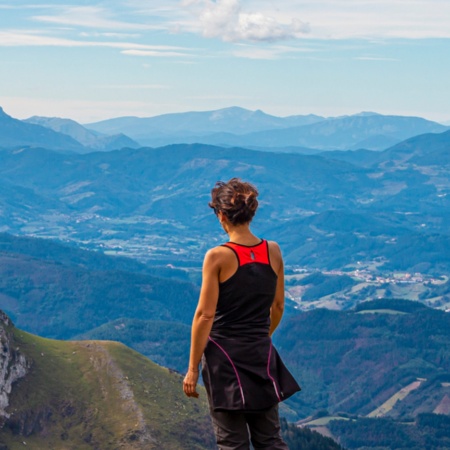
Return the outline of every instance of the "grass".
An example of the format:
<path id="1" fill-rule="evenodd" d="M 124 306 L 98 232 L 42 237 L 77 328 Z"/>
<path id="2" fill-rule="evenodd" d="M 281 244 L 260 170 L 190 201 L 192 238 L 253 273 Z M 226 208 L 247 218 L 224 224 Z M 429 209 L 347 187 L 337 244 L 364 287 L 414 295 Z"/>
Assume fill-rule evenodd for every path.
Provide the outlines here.
<path id="1" fill-rule="evenodd" d="M 309 427 L 315 427 L 324 426 L 328 425 L 330 421 L 335 420 L 342 420 L 347 421 L 351 419 L 339 416 L 325 416 L 327 417 L 322 417 L 311 421 L 306 424 Z"/>
<path id="2" fill-rule="evenodd" d="M 408 396 L 410 392 L 414 390 L 419 388 L 422 382 L 420 381 L 416 381 L 401 389 L 395 394 L 391 397 L 379 407 L 366 416 L 370 418 L 377 417 L 381 417 L 385 415 L 392 410 L 395 405 L 398 401 L 401 401 Z"/>
<path id="3" fill-rule="evenodd" d="M 407 314 L 407 313 L 400 311 L 388 309 L 378 309 L 374 310 L 368 310 L 358 311 L 357 314 L 372 314 L 376 313 L 383 314 L 404 315 Z"/>
<path id="4" fill-rule="evenodd" d="M 15 345 L 33 363 L 29 374 L 14 385 L 8 411 L 12 413 L 9 430 L 6 426 L 0 434 L 0 442 L 6 444 L 10 450 L 23 449 L 25 441 L 28 447 L 39 450 L 92 449 L 110 450 L 125 449 L 203 449 L 212 447 L 212 433 L 204 389 L 199 400 L 188 399 L 182 392 L 182 376 L 157 365 L 138 353 L 119 343 L 104 341 L 60 341 L 41 338 L 15 329 Z"/>

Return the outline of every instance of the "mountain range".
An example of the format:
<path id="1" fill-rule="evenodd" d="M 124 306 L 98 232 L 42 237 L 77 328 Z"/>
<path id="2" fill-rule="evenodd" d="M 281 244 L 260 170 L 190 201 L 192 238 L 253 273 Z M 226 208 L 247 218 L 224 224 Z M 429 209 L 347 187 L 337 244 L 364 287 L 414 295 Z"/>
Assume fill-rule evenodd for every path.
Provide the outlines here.
<path id="1" fill-rule="evenodd" d="M 54 130 L 56 132 L 70 136 L 90 151 L 108 151 L 123 148 L 137 148 L 141 145 L 121 133 L 110 135 L 101 134 L 87 129 L 73 120 L 67 119 L 33 116 L 23 122 L 37 125 Z"/>
<path id="2" fill-rule="evenodd" d="M 151 260 L 174 264 L 199 264 L 205 250 L 221 240 L 220 232 L 213 215 L 207 206 L 209 191 L 217 180 L 239 176 L 252 181 L 260 188 L 261 205 L 254 223 L 255 233 L 280 241 L 288 264 L 319 268 L 335 269 L 378 260 L 380 270 L 404 270 L 434 274 L 445 273 L 450 270 L 449 234 L 447 229 L 450 193 L 447 181 L 450 173 L 447 150 L 450 146 L 450 131 L 411 138 L 384 151 L 325 152 L 319 155 L 284 154 L 202 145 L 176 145 L 154 149 L 146 148 L 87 154 L 63 154 L 44 149 L 21 149 L 0 151 L 0 207 L 2 212 L 0 230 L 66 240 L 112 253 L 129 255 L 144 261 Z"/>
<path id="3" fill-rule="evenodd" d="M 226 240 L 207 202 L 211 188 L 217 180 L 238 176 L 256 183 L 260 192 L 260 207 L 251 229 L 257 234 L 280 243 L 287 265 L 287 287 L 298 287 L 304 298 L 286 303 L 286 314 L 274 340 L 287 365 L 299 380 L 304 390 L 282 406 L 282 414 L 293 422 L 302 418 L 302 426 L 319 427 L 349 448 L 388 448 L 389 435 L 406 448 L 427 448 L 436 450 L 446 445 L 447 424 L 440 416 L 450 415 L 449 314 L 425 307 L 423 302 L 445 309 L 450 306 L 450 236 L 447 225 L 449 217 L 450 130 L 409 137 L 384 150 L 326 151 L 312 155 L 285 153 L 281 146 L 273 151 L 195 144 L 184 144 L 100 152 L 57 144 L 53 149 L 40 140 L 26 145 L 3 145 L 0 154 L 0 232 L 0 258 L 0 305 L 24 331 L 9 329 L 27 361 L 35 361 L 28 381 L 18 380 L 11 401 L 12 419 L 0 434 L 0 443 L 15 449 L 20 439 L 39 449 L 41 435 L 46 433 L 55 442 L 77 440 L 74 448 L 93 447 L 108 434 L 112 449 L 147 437 L 144 427 L 133 433 L 125 417 L 123 428 L 91 416 L 90 395 L 100 411 L 112 408 L 107 399 L 117 398 L 114 374 L 102 373 L 102 367 L 119 367 L 122 381 L 142 403 L 136 402 L 151 423 L 155 413 L 163 417 L 170 412 L 144 409 L 152 403 L 164 402 L 139 390 L 139 375 L 151 372 L 156 367 L 119 344 L 99 343 L 97 339 L 118 340 L 169 368 L 184 371 L 189 343 L 189 326 L 198 296 L 201 260 L 207 248 Z M 398 300 L 388 281 L 373 287 L 354 274 L 362 268 L 387 279 L 400 271 L 416 276 L 428 275 L 420 285 L 411 285 L 420 304 Z M 12 119 L 4 113 L 0 117 L 5 137 L 49 132 L 47 139 L 68 138 L 42 126 Z M 336 296 L 341 311 L 307 308 L 317 297 Z M 53 376 L 73 370 L 75 374 L 96 373 L 79 387 L 70 375 L 58 385 Z M 347 118 L 351 130 L 365 122 L 378 123 L 375 113 Z M 67 404 L 53 397 L 49 386 L 55 387 L 56 393 L 81 391 L 80 404 L 73 395 Z M 324 126 L 325 119 L 309 117 L 314 122 L 277 131 Z M 28 331 L 48 338 L 76 340 L 72 342 L 51 341 L 31 336 Z M 100 361 L 94 372 L 86 369 L 88 362 Z M 201 407 L 191 415 L 202 424 Z M 204 445 L 188 434 L 194 447 Z M 175 449 L 180 435 L 171 432 Z M 350 301 L 338 299 L 344 290 Z M 53 120 L 35 119 L 49 125 Z M 408 121 L 399 120 L 405 129 Z M 177 429 L 184 426 L 169 422 Z"/>
<path id="4" fill-rule="evenodd" d="M 328 118 L 313 115 L 280 117 L 272 116 L 259 111 L 251 111 L 236 107 L 212 111 L 169 114 L 147 118 L 127 117 L 111 119 L 86 125 L 87 128 L 104 133 L 125 133 L 145 145 L 160 146 L 178 143 L 199 143 L 230 147 L 240 147 L 304 153 L 312 153 L 316 150 L 344 150 L 364 148 L 374 150 L 383 150 L 405 139 L 424 133 L 438 133 L 447 130 L 446 126 L 417 117 L 387 116 L 369 112 L 348 116 Z"/>
<path id="5" fill-rule="evenodd" d="M 103 135 L 86 129 L 76 122 L 68 119 L 35 117 L 22 121 L 11 117 L 0 108 L 0 148 L 41 147 L 64 152 L 68 152 L 85 153 L 93 151 L 107 151 L 123 147 L 136 148 L 140 146 L 137 143 L 123 134 L 112 135 Z"/>
<path id="6" fill-rule="evenodd" d="M 242 147 L 261 150 L 281 152 L 312 154 L 327 150 L 352 150 L 356 149 L 383 150 L 404 140 L 425 133 L 440 133 L 450 128 L 432 121 L 416 117 L 391 116 L 368 112 L 347 116 L 327 118 L 310 114 L 284 117 L 279 117 L 267 114 L 259 110 L 252 111 L 237 107 L 231 107 L 218 110 L 198 112 L 174 113 L 145 118 L 131 117 L 120 117 L 83 125 L 69 119 L 34 116 L 21 122 L 0 111 L 0 147 L 40 146 L 56 150 L 83 152 L 106 151 L 124 148 L 137 148 L 142 145 L 157 147 L 179 143 L 200 143 L 225 147 Z"/>

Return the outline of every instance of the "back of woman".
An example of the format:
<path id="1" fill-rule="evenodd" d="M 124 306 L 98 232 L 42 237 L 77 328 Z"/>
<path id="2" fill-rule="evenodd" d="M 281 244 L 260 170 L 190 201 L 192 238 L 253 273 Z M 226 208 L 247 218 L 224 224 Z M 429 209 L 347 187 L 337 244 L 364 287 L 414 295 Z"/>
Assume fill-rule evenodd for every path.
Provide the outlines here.
<path id="1" fill-rule="evenodd" d="M 260 449 L 288 449 L 281 437 L 278 415 L 278 403 L 301 389 L 284 365 L 272 344 L 271 335 L 280 322 L 284 307 L 284 279 L 282 255 L 277 244 L 257 237 L 250 232 L 250 224 L 258 205 L 256 187 L 235 178 L 226 183 L 218 182 L 212 191 L 212 199 L 209 205 L 213 208 L 223 228 L 230 238 L 228 242 L 207 252 L 204 263 L 202 286 L 198 305 L 193 322 L 189 369 L 184 381 L 184 390 L 187 396 L 197 397 L 198 365 L 202 359 L 202 374 L 206 389 L 218 445 L 220 449 L 250 449 L 249 434 L 254 447 Z"/>
<path id="2" fill-rule="evenodd" d="M 262 336 L 268 336 L 270 324 L 270 310 L 275 296 L 277 281 L 277 276 L 270 263 L 269 243 L 262 239 L 257 245 L 243 245 L 229 242 L 222 246 L 227 249 L 228 257 L 236 261 L 236 269 L 232 276 L 219 283 L 219 296 L 211 335 L 220 335 L 232 337 L 237 335 Z"/>

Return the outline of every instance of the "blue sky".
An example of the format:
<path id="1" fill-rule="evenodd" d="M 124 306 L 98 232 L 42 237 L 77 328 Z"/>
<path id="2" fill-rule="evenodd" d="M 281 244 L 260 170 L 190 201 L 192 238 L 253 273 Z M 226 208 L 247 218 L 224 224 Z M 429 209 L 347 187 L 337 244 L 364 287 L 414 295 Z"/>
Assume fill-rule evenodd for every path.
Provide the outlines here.
<path id="1" fill-rule="evenodd" d="M 372 110 L 384 114 L 414 115 L 443 122 L 450 122 L 450 0 L 444 0 L 167 0 L 53 1 L 0 0 L 0 104 L 8 114 L 22 119 L 34 115 L 68 117 L 84 123 L 115 117 L 131 115 L 145 117 L 172 112 L 213 110 L 230 106 L 239 106 L 280 116 L 313 113 L 330 117 Z"/>

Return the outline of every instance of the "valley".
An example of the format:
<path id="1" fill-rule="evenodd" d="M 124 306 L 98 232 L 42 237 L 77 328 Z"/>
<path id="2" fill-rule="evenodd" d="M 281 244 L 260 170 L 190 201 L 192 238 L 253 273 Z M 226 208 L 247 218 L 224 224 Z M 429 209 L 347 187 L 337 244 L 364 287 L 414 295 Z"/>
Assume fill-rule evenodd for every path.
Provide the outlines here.
<path id="1" fill-rule="evenodd" d="M 450 132 L 432 123 L 368 116 L 325 121 L 317 117 L 292 119 L 292 128 L 270 117 L 261 116 L 287 138 L 307 131 L 309 138 L 329 126 L 335 137 L 343 124 L 357 133 L 355 142 L 391 142 L 389 149 L 332 151 L 324 136 L 313 153 L 295 146 L 287 139 L 281 147 L 253 149 L 186 142 L 157 148 L 132 146 L 109 151 L 73 123 L 53 121 L 53 127 L 67 126 L 98 146 L 99 152 L 53 133 L 45 135 L 54 145 L 32 144 L 32 129 L 50 121 L 36 118 L 24 128 L 3 112 L 0 122 L 23 131 L 29 141 L 19 145 L 12 133 L 0 152 L 0 305 L 17 327 L 16 340 L 34 362 L 38 376 L 47 361 L 57 374 L 74 368 L 85 373 L 88 359 L 97 373 L 108 367 L 108 379 L 87 379 L 85 389 L 114 389 L 109 398 L 128 397 L 130 416 L 139 433 L 122 418 L 123 430 L 107 422 L 99 424 L 88 414 L 68 420 L 60 400 L 35 396 L 33 382 L 13 401 L 17 412 L 33 417 L 32 433 L 26 434 L 22 421 L 0 434 L 7 445 L 39 445 L 39 432 L 51 429 L 41 423 L 48 414 L 63 414 L 55 426 L 55 435 L 76 439 L 69 427 L 90 426 L 91 436 L 85 435 L 86 448 L 94 448 L 96 440 L 118 442 L 147 434 L 144 423 L 154 423 L 165 414 L 163 400 L 137 390 L 134 368 L 124 369 L 125 362 L 140 358 L 139 371 L 147 373 L 148 358 L 163 367 L 154 383 L 161 383 L 167 374 L 174 379 L 186 370 L 191 321 L 198 297 L 204 251 L 226 239 L 208 203 L 210 190 L 216 181 L 238 176 L 256 183 L 260 192 L 260 207 L 251 228 L 257 235 L 280 242 L 286 265 L 286 314 L 273 339 L 285 361 L 302 385 L 302 392 L 281 406 L 284 431 L 295 443 L 309 436 L 307 426 L 333 437 L 348 449 L 368 448 L 387 449 L 384 438 L 394 432 L 412 448 L 440 449 L 439 430 L 447 430 L 449 387 L 450 234 L 448 230 L 450 181 Z M 399 132 L 378 139 L 364 128 L 368 123 L 380 125 L 396 122 Z M 240 134 L 256 147 L 264 132 L 250 115 L 254 130 Z M 163 440 L 179 439 L 176 431 L 161 427 Z M 417 123 L 432 134 L 413 135 Z M 218 129 L 211 142 L 232 131 Z M 202 404 L 191 414 L 201 422 Z M 233 109 L 223 117 L 243 117 Z M 19 406 L 45 404 L 44 410 Z M 93 399 L 107 409 L 104 397 Z M 123 343 L 142 356 L 111 341 Z M 206 442 L 191 444 L 210 449 Z M 326 448 L 339 448 L 329 440 Z M 341 146 L 350 141 L 342 134 Z M 202 125 L 207 116 L 197 117 Z"/>

